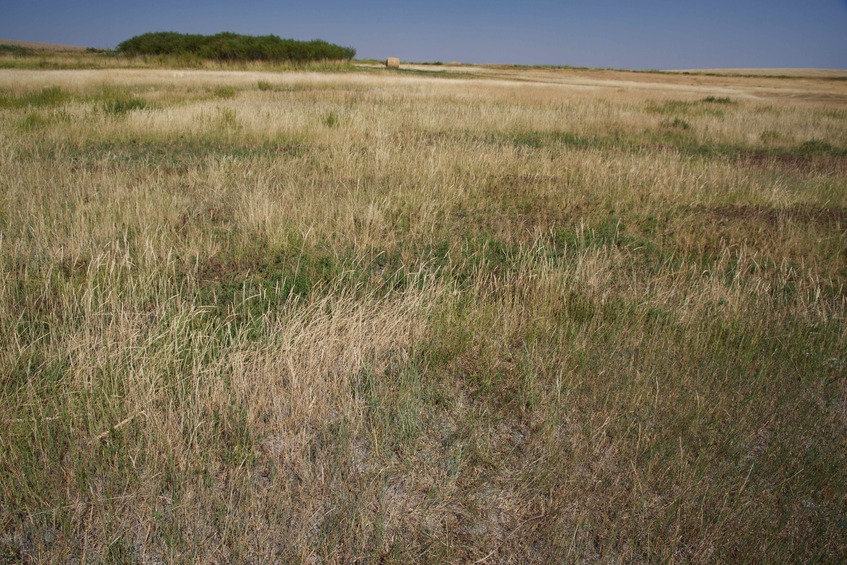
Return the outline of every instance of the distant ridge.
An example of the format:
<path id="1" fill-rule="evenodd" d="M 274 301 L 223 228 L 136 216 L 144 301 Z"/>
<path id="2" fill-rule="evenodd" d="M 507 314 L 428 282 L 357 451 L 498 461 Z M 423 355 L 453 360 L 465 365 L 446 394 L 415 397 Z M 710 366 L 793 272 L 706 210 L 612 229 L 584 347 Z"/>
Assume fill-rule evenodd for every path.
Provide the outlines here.
<path id="1" fill-rule="evenodd" d="M 0 39 L 0 45 L 12 45 L 36 50 L 49 51 L 85 51 L 87 47 L 65 45 L 48 43 L 14 40 Z"/>

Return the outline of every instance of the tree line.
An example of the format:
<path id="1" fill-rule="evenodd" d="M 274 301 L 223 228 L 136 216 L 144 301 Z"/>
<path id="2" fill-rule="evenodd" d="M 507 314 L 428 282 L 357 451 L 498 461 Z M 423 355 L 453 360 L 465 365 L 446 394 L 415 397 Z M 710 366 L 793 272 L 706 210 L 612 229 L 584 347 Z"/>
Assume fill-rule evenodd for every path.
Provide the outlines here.
<path id="1" fill-rule="evenodd" d="M 133 37 L 117 45 L 117 52 L 131 56 L 152 55 L 190 56 L 219 61 L 236 61 L 305 62 L 327 60 L 351 60 L 357 52 L 354 48 L 335 45 L 319 39 L 308 41 L 284 39 L 274 35 L 260 36 L 243 35 L 227 32 L 214 35 L 184 34 L 173 32 L 152 32 Z"/>

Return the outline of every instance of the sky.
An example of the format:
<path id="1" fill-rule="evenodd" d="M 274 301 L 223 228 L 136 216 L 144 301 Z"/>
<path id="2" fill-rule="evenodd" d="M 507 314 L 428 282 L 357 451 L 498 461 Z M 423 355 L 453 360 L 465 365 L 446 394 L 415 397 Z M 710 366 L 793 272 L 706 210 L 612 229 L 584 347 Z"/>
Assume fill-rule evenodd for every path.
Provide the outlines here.
<path id="1" fill-rule="evenodd" d="M 405 61 L 562 65 L 634 69 L 781 68 L 797 67 L 847 69 L 847 0 L 638 0 L 524 0 L 520 2 L 500 0 L 360 1 L 324 0 L 273 1 L 269 0 L 149 0 L 130 2 L 119 0 L 0 0 L 0 38 L 110 48 L 133 36 L 153 31 L 212 34 L 222 31 L 308 40 L 317 38 L 357 49 L 357 58 L 383 59 L 393 55 Z"/>

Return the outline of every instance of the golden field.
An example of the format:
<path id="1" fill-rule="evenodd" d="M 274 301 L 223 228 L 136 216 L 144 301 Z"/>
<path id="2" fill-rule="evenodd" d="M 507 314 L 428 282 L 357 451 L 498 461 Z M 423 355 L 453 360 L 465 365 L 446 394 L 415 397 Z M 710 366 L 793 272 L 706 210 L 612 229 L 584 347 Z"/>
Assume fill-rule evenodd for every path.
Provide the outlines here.
<path id="1" fill-rule="evenodd" d="M 336 72 L 154 68 L 0 69 L 0 562 L 521 562 L 840 562 L 847 558 L 847 294 L 847 80 L 832 74 L 643 73 L 573 69 L 420 65 L 393 71 L 345 65 Z"/>

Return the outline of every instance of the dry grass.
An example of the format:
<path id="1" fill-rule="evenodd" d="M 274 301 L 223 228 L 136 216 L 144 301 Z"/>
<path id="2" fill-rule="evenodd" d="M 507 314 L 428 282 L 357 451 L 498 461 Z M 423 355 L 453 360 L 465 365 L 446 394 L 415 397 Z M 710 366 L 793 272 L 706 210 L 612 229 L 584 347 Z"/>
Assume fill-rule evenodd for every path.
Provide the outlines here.
<path id="1" fill-rule="evenodd" d="M 409 562 L 690 561 L 843 561 L 847 554 L 847 409 L 847 342 L 845 335 L 847 264 L 847 83 L 840 81 L 462 67 L 450 73 L 360 71 L 338 74 L 179 70 L 0 71 L 0 447 L 0 561 L 275 562 Z"/>
<path id="2" fill-rule="evenodd" d="M 0 45 L 8 45 L 46 52 L 74 52 L 85 51 L 87 47 L 38 42 L 16 40 L 0 39 Z"/>

